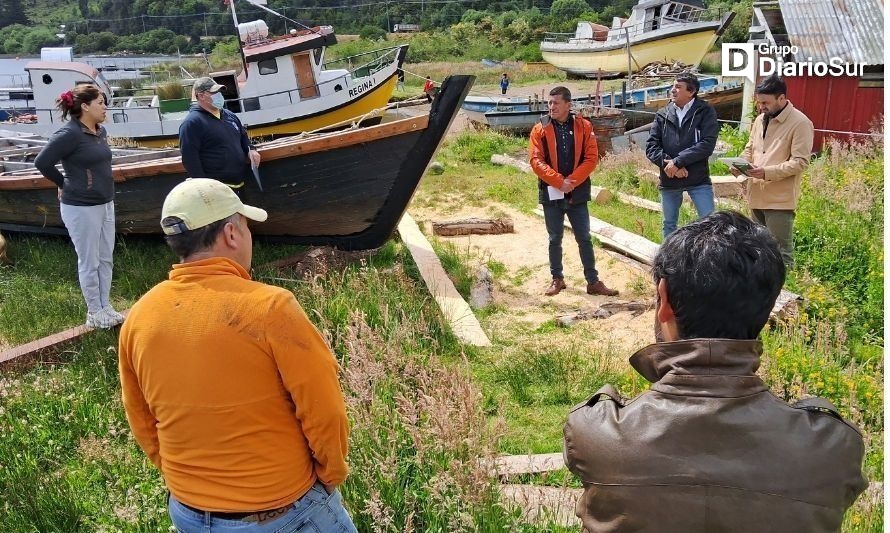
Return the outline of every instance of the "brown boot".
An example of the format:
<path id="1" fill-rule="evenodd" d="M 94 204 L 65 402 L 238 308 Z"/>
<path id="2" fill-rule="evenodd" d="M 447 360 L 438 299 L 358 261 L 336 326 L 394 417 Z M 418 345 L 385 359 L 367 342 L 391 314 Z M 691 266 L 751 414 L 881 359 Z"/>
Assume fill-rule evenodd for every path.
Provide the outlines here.
<path id="1" fill-rule="evenodd" d="M 558 278 L 554 277 L 552 282 L 548 289 L 545 291 L 545 295 L 549 296 L 553 296 L 558 294 L 562 290 L 566 288 L 566 284 L 562 278 Z"/>
<path id="2" fill-rule="evenodd" d="M 619 290 L 610 289 L 600 280 L 593 283 L 588 283 L 586 292 L 591 295 L 616 296 L 619 294 Z"/>

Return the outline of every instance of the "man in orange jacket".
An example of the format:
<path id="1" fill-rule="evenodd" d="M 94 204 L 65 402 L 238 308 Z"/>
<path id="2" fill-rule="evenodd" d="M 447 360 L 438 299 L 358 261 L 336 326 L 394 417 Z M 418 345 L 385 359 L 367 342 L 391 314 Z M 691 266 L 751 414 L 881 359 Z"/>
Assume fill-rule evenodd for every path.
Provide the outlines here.
<path id="1" fill-rule="evenodd" d="M 338 364 L 326 343 L 290 291 L 251 280 L 252 238 L 247 219 L 262 223 L 268 216 L 264 210 L 243 204 L 231 188 L 215 179 L 189 179 L 176 186 L 164 201 L 161 224 L 169 245 L 182 261 L 174 265 L 168 279 L 155 286 L 133 306 L 120 333 L 119 364 L 124 409 L 136 441 L 162 474 L 169 491 L 168 512 L 177 531 L 298 531 L 355 532 L 355 528 L 342 503 L 337 487 L 345 480 L 348 431 L 344 400 L 338 381 Z"/>
<path id="2" fill-rule="evenodd" d="M 542 118 L 532 129 L 529 145 L 530 165 L 538 177 L 539 201 L 543 208 L 549 239 L 549 259 L 552 281 L 544 295 L 554 296 L 567 287 L 563 277 L 562 254 L 562 241 L 565 216 L 569 219 L 578 247 L 587 283 L 586 292 L 592 295 L 617 296 L 619 291 L 608 288 L 598 277 L 590 234 L 590 224 L 587 204 L 591 197 L 590 175 L 598 163 L 598 150 L 591 123 L 584 118 L 571 113 L 571 92 L 565 87 L 560 86 L 550 90 L 548 103 L 549 115 Z"/>

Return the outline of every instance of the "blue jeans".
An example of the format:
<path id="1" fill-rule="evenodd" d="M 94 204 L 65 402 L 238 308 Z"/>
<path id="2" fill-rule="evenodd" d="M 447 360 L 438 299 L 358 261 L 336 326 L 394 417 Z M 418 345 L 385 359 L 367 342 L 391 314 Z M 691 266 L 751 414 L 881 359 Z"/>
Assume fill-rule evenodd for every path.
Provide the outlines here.
<path id="1" fill-rule="evenodd" d="M 676 229 L 684 190 L 687 192 L 693 203 L 700 218 L 704 217 L 710 214 L 714 211 L 714 196 L 712 184 L 705 184 L 684 189 L 668 189 L 664 188 L 660 189 L 662 207 L 663 211 L 663 238 L 665 238 Z"/>
<path id="2" fill-rule="evenodd" d="M 317 482 L 306 494 L 294 503 L 292 508 L 277 518 L 264 523 L 222 519 L 209 516 L 209 513 L 198 513 L 184 506 L 171 495 L 168 502 L 168 511 L 175 528 L 182 533 L 226 533 L 230 532 L 245 533 L 261 532 L 274 533 L 286 533 L 302 531 L 315 532 L 352 533 L 357 531 L 343 505 L 339 491 L 328 494 L 322 484 Z"/>
<path id="3" fill-rule="evenodd" d="M 563 278 L 562 251 L 562 241 L 564 230 L 564 218 L 568 217 L 578 247 L 586 281 L 594 284 L 598 279 L 590 233 L 590 224 L 589 213 L 586 202 L 575 204 L 570 204 L 565 200 L 556 200 L 542 204 L 547 232 L 549 237 L 549 259 L 551 275 L 555 278 Z"/>

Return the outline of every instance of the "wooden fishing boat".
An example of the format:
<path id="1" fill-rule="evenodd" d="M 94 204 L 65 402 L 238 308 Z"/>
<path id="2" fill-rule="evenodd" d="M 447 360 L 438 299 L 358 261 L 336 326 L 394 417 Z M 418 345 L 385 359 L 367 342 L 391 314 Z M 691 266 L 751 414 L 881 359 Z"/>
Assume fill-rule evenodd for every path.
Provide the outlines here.
<path id="1" fill-rule="evenodd" d="M 702 0 L 639 0 L 626 20 L 615 16 L 610 27 L 583 21 L 578 23 L 574 34 L 548 33 L 540 44 L 543 59 L 549 63 L 571 75 L 580 77 L 615 76 L 627 73 L 629 68 L 635 71 L 652 62 L 676 60 L 696 67 L 718 37 L 725 31 L 735 14 L 731 11 L 722 16 L 708 11 Z"/>
<path id="2" fill-rule="evenodd" d="M 401 67 L 407 52 L 406 44 L 326 62 L 326 48 L 338 42 L 330 26 L 308 28 L 280 36 L 270 36 L 266 22 L 259 20 L 238 24 L 232 0 L 231 8 L 239 33 L 244 63 L 241 73 L 231 70 L 210 73 L 210 77 L 222 86 L 227 108 L 238 115 L 252 137 L 287 135 L 326 127 L 352 117 L 358 117 L 386 105 L 396 85 L 396 71 Z M 24 119 L 20 116 L 0 125 L 1 129 L 41 135 L 47 137 L 61 126 L 55 106 L 58 95 L 80 83 L 93 83 L 103 91 L 109 104 L 107 129 L 110 136 L 122 138 L 142 147 L 177 147 L 179 127 L 188 112 L 188 97 L 182 109 L 174 108 L 154 94 L 142 97 L 115 96 L 111 86 L 103 74 L 93 66 L 71 60 L 70 48 L 66 60 L 28 62 L 25 68 L 29 75 L 35 111 Z M 380 117 L 370 117 L 364 123 L 373 125 Z"/>
<path id="3" fill-rule="evenodd" d="M 251 227 L 256 235 L 296 244 L 330 245 L 345 249 L 366 249 L 381 246 L 391 235 L 474 80 L 474 76 L 454 75 L 444 81 L 428 115 L 402 119 L 362 128 L 279 139 L 257 145 L 262 157 L 258 181 L 247 179 L 243 192 L 244 202 L 268 210 L 269 220 Z M 122 234 L 160 234 L 160 212 L 165 195 L 187 176 L 177 151 L 166 151 L 146 160 L 113 164 L 117 229 Z M 46 233 L 65 233 L 59 210 L 56 186 L 31 167 L 0 173 L 0 229 Z M 144 154 L 126 154 L 127 157 L 152 157 Z M 11 149 L 27 153 L 27 146 Z M 6 141 L 15 144 L 17 139 L 7 137 Z"/>

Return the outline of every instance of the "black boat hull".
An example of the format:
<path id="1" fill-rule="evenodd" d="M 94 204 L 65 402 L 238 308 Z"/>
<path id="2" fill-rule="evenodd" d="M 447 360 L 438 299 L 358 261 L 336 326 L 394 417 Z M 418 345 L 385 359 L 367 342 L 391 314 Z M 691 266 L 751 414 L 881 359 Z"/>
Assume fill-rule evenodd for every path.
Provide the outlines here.
<path id="1" fill-rule="evenodd" d="M 407 119 L 359 130 L 335 133 L 303 142 L 286 139 L 260 149 L 263 156 L 260 172 L 263 192 L 251 176 L 246 178 L 242 194 L 244 202 L 268 210 L 269 220 L 251 227 L 254 234 L 289 243 L 333 246 L 345 249 L 366 249 L 379 247 L 390 237 L 474 80 L 474 76 L 452 76 L 444 81 L 427 120 Z M 178 160 L 161 163 L 146 162 L 115 170 L 116 182 L 115 207 L 118 232 L 124 234 L 160 234 L 160 209 L 167 192 L 187 177 Z M 5 177 L 0 176 L 0 229 L 64 234 L 55 188 L 43 178 L 32 178 L 33 186 L 25 186 L 20 176 L 15 184 L 4 184 Z"/>

